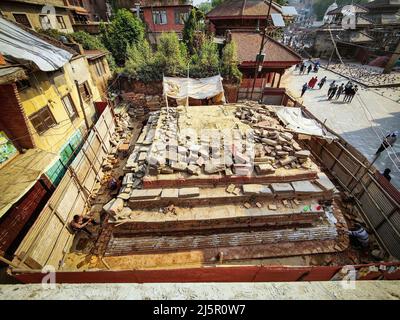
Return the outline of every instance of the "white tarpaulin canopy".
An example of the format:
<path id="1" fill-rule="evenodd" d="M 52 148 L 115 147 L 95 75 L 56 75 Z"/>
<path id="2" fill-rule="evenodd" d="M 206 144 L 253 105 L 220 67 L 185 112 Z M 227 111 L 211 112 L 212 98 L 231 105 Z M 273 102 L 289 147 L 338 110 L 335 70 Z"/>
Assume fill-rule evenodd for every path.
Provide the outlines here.
<path id="1" fill-rule="evenodd" d="M 187 99 L 188 97 L 199 100 L 204 99 L 215 97 L 220 95 L 221 97 L 220 101 L 225 102 L 224 91 L 222 83 L 222 77 L 219 75 L 211 77 L 199 79 L 187 78 L 163 77 L 163 85 L 164 95 L 179 100 Z"/>
<path id="2" fill-rule="evenodd" d="M 64 66 L 72 57 L 72 53 L 52 45 L 19 27 L 15 24 L 0 17 L 0 52 L 6 57 L 11 57 L 21 62 L 31 61 L 41 70 L 47 72 L 56 70 Z"/>
<path id="3" fill-rule="evenodd" d="M 278 106 L 273 108 L 280 120 L 284 123 L 286 128 L 293 131 L 297 133 L 308 135 L 316 136 L 331 140 L 337 139 L 337 137 L 324 129 L 322 125 L 316 121 L 312 119 L 305 117 L 301 109 L 302 108 L 290 107 L 286 107 Z"/>

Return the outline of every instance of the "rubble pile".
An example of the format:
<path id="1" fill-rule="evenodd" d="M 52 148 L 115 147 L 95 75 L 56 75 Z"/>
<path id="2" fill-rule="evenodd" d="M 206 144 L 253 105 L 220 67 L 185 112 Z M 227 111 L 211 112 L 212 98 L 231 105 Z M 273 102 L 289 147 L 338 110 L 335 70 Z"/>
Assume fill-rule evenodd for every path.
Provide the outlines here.
<path id="1" fill-rule="evenodd" d="M 130 104 L 130 108 L 128 112 L 131 116 L 136 118 L 141 117 L 146 114 L 153 111 L 157 111 L 165 105 L 165 101 L 161 95 L 147 95 L 140 93 L 134 93 L 131 92 L 122 94 L 123 100 Z"/>
<path id="2" fill-rule="evenodd" d="M 310 151 L 302 149 L 300 145 L 295 141 L 292 133 L 285 131 L 274 116 L 272 109 L 266 105 L 262 105 L 249 101 L 238 107 L 235 116 L 245 123 L 249 124 L 254 130 L 255 152 L 255 169 L 258 174 L 265 174 L 272 173 L 278 168 L 282 167 L 286 169 L 300 169 L 298 168 L 308 169 L 311 167 L 310 158 Z"/>
<path id="3" fill-rule="evenodd" d="M 112 136 L 110 140 L 111 149 L 107 156 L 103 159 L 102 168 L 105 173 L 111 170 L 117 166 L 119 161 L 118 158 L 119 151 L 121 151 L 121 146 L 126 145 L 129 149 L 129 144 L 132 137 L 132 131 L 133 127 L 130 121 L 130 116 L 125 113 L 120 113 L 115 115 L 116 122 L 116 126 L 115 131 Z"/>
<path id="4" fill-rule="evenodd" d="M 385 86 L 396 85 L 400 84 L 400 73 L 383 74 L 381 68 L 375 68 L 367 66 L 362 66 L 354 64 L 345 64 L 347 65 L 339 64 L 330 64 L 329 69 L 335 72 L 343 75 L 347 77 L 355 79 L 360 82 L 368 86 L 374 87 Z"/>
<path id="5" fill-rule="evenodd" d="M 160 111 L 151 113 L 147 122 L 143 129 L 141 134 L 138 138 L 134 148 L 128 159 L 124 168 L 124 172 L 126 173 L 122 182 L 123 187 L 119 196 L 120 197 L 124 198 L 126 193 L 126 198 L 127 200 L 132 189 L 137 189 L 141 188 L 142 184 L 142 179 L 146 173 L 147 169 L 147 164 L 146 160 L 148 156 L 149 151 L 152 144 L 158 121 Z"/>
<path id="6" fill-rule="evenodd" d="M 295 140 L 293 134 L 285 131 L 269 107 L 252 102 L 246 102 L 236 105 L 236 111 L 233 116 L 225 110 L 226 116 L 236 119 L 232 129 L 238 129 L 239 123 L 247 125 L 248 131 L 234 130 L 232 145 L 224 145 L 223 141 L 214 139 L 210 136 L 192 137 L 179 127 L 179 122 L 190 129 L 195 119 L 190 119 L 191 115 L 178 108 L 161 109 L 160 112 L 152 114 L 147 125 L 138 140 L 137 144 L 126 165 L 126 172 L 133 172 L 135 177 L 128 176 L 129 184 L 140 186 L 139 181 L 143 176 L 148 165 L 148 174 L 153 175 L 184 172 L 190 175 L 211 174 L 223 173 L 227 176 L 236 175 L 247 175 L 254 168 L 258 175 L 274 174 L 275 170 L 282 167 L 286 169 L 311 169 L 310 152 L 307 150 L 303 150 Z"/>

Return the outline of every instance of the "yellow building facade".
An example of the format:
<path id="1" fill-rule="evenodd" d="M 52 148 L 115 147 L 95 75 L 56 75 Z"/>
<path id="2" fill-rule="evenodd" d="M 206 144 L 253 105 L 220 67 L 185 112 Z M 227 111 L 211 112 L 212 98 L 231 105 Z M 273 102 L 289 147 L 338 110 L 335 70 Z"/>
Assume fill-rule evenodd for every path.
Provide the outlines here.
<path id="1" fill-rule="evenodd" d="M 0 0 L 0 11 L 3 16 L 8 19 L 22 24 L 27 27 L 37 31 L 41 29 L 55 29 L 61 32 L 67 33 L 71 33 L 74 31 L 67 8 L 62 0 L 28 0 L 24 1 L 20 0 Z M 54 14 L 51 10 L 50 15 L 43 14 L 46 12 L 44 8 L 49 8 L 50 6 L 55 9 Z"/>
<path id="2" fill-rule="evenodd" d="M 79 56 L 73 59 L 62 68 L 54 72 L 43 72 L 39 71 L 31 73 L 28 81 L 19 82 L 18 92 L 23 109 L 28 119 L 28 125 L 36 147 L 43 150 L 53 153 L 58 153 L 68 141 L 72 135 L 78 131 L 83 132 L 87 130 L 85 120 L 85 116 L 90 127 L 93 123 L 95 115 L 94 101 L 100 101 L 100 96 L 99 91 L 95 85 L 90 75 L 88 62 L 85 57 Z"/>

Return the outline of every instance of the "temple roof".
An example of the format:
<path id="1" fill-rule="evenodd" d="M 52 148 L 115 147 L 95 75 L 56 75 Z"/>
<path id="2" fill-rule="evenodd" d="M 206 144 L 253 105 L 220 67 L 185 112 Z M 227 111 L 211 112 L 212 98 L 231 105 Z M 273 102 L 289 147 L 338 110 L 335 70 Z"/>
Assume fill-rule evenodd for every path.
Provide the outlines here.
<path id="1" fill-rule="evenodd" d="M 230 18 L 247 17 L 252 17 L 267 16 L 268 11 L 269 7 L 269 3 L 259 0 L 227 0 L 222 3 L 207 14 L 207 18 L 214 19 L 232 17 Z M 270 13 L 282 13 L 281 6 L 272 1 Z"/>
<path id="2" fill-rule="evenodd" d="M 253 32 L 239 31 L 232 31 L 231 34 L 232 39 L 237 45 L 239 64 L 255 64 L 256 56 L 258 55 L 262 38 L 261 34 Z M 263 51 L 266 54 L 264 62 L 264 66 L 278 66 L 287 67 L 296 64 L 302 60 L 301 56 L 286 46 L 267 36 L 268 40 Z"/>

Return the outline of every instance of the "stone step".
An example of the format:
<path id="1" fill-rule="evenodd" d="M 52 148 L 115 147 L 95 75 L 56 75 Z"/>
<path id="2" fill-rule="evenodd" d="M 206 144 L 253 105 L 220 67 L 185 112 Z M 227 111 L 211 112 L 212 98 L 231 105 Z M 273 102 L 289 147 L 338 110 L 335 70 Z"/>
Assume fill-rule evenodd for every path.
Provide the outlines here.
<path id="1" fill-rule="evenodd" d="M 143 253 L 158 253 L 176 251 L 185 251 L 210 248 L 221 248 L 262 245 L 292 242 L 333 240 L 337 238 L 337 232 L 335 227 L 329 226 L 318 226 L 320 227 L 278 230 L 241 232 L 232 232 L 202 235 L 194 235 L 188 234 L 180 236 L 178 235 L 166 235 L 158 236 L 154 235 L 148 236 L 124 237 L 117 237 L 113 236 L 108 244 L 105 255 L 107 256 Z"/>
<path id="2" fill-rule="evenodd" d="M 308 181 L 294 184 L 294 188 L 291 184 L 257 184 L 231 185 L 234 191 L 228 192 L 230 184 L 225 187 L 216 187 L 212 188 L 208 187 L 197 188 L 164 188 L 133 190 L 127 205 L 134 210 L 139 206 L 142 208 L 163 207 L 171 204 L 182 206 L 199 205 L 214 205 L 223 204 L 228 202 L 237 203 L 241 203 L 252 200 L 295 199 L 305 200 L 308 199 L 318 199 L 327 200 L 331 199 L 333 195 L 332 191 L 323 190 L 315 184 Z M 161 190 L 168 190 L 168 193 L 178 194 L 178 196 L 172 197 L 163 196 L 163 193 L 157 192 Z M 192 190 L 192 192 L 185 193 L 184 190 Z M 154 193 L 152 190 L 158 190 Z"/>

